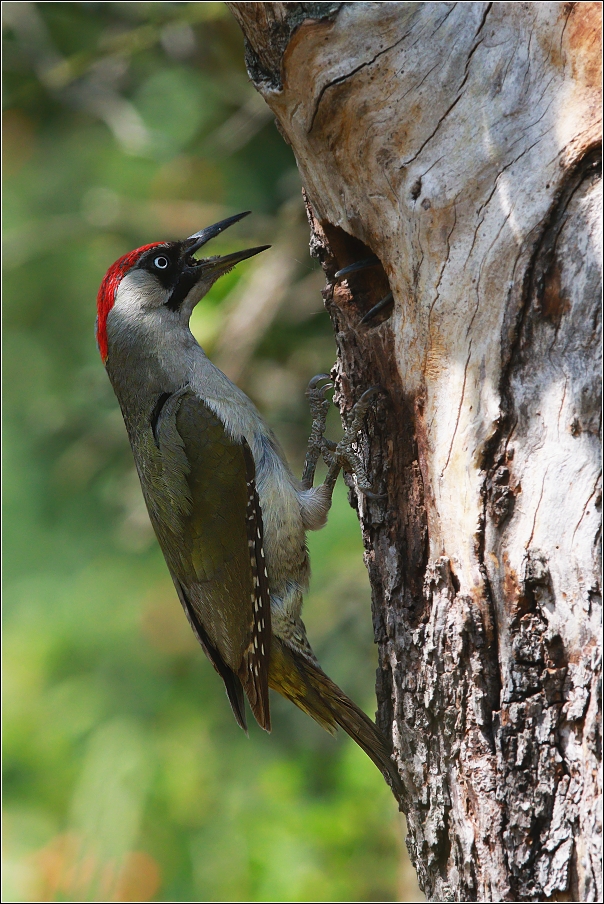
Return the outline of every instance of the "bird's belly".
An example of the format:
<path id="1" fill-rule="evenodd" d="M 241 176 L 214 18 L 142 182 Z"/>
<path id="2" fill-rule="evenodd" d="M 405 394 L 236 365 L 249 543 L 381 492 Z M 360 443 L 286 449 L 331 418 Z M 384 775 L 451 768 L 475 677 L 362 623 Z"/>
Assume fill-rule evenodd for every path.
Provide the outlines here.
<path id="1" fill-rule="evenodd" d="M 305 540 L 305 532 L 298 497 L 290 475 L 279 463 L 271 468 L 269 479 L 261 471 L 258 475 L 258 490 L 264 526 L 264 546 L 271 596 L 283 599 L 291 594 L 292 586 L 297 586 L 302 594 L 307 590 L 310 573 L 309 563 Z"/>

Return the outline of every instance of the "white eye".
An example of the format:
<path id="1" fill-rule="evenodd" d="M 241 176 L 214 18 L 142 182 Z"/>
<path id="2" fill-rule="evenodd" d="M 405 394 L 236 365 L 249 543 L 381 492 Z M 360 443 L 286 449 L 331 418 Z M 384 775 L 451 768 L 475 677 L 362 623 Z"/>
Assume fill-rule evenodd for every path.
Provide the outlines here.
<path id="1" fill-rule="evenodd" d="M 170 263 L 169 259 L 164 256 L 157 256 L 154 261 L 154 266 L 158 269 L 162 270 L 168 268 Z"/>

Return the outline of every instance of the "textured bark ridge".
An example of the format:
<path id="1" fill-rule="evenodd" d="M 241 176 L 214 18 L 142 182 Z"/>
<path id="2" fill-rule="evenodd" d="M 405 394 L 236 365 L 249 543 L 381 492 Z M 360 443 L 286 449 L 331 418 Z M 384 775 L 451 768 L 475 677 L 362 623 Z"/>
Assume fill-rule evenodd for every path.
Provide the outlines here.
<path id="1" fill-rule="evenodd" d="M 321 259 L 327 276 L 325 299 L 337 337 L 339 402 L 345 411 L 370 384 L 385 388 L 360 443 L 377 491 L 388 494 L 384 501 L 354 496 L 363 528 L 380 662 L 377 688 L 380 726 L 392 736 L 404 785 L 410 851 L 428 899 L 443 901 L 601 901 L 597 781 L 600 750 L 600 380 L 600 3 L 433 3 L 229 3 L 245 34 L 250 72 L 296 156 L 306 190 L 314 253 Z M 336 282 L 335 270 L 374 253 L 381 264 Z M 363 326 L 360 319 L 391 290 L 395 304 Z"/>

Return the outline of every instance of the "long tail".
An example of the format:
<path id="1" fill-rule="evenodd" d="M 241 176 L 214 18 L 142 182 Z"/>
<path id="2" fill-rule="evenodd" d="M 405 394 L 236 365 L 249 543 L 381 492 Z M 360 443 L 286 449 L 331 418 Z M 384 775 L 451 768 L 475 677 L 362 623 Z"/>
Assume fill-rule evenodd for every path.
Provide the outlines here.
<path id="1" fill-rule="evenodd" d="M 269 686 L 290 700 L 333 735 L 338 725 L 361 747 L 381 772 L 399 798 L 403 790 L 399 773 L 391 757 L 391 749 L 387 740 L 363 711 L 315 664 L 273 636 L 272 640 L 269 679 Z"/>

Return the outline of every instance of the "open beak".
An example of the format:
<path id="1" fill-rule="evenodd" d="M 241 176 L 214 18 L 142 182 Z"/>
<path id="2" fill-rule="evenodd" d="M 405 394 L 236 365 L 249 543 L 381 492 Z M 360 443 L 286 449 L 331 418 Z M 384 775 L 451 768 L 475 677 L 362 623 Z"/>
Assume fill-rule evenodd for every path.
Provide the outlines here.
<path id="1" fill-rule="evenodd" d="M 205 283 L 206 289 L 217 279 L 231 269 L 238 263 L 259 253 L 269 248 L 269 245 L 261 246 L 236 252 L 223 256 L 215 256 L 203 259 L 197 259 L 193 257 L 194 253 L 211 239 L 217 236 L 224 230 L 248 215 L 249 210 L 225 219 L 194 234 L 180 243 L 180 272 L 177 283 L 174 287 L 166 305 L 173 310 L 180 310 L 193 287 L 202 282 L 206 276 L 210 278 L 209 283 Z M 192 304 L 196 304 L 199 298 Z"/>
<path id="2" fill-rule="evenodd" d="M 270 245 L 265 245 L 232 253 L 221 257 L 220 256 L 195 262 L 195 269 L 205 274 L 210 273 L 217 274 L 221 274 L 228 271 L 238 263 L 270 248 Z"/>
<path id="3" fill-rule="evenodd" d="M 247 211 L 227 218 L 201 230 L 184 240 L 183 245 L 188 254 L 192 255 L 210 240 L 218 235 L 223 231 L 250 214 L 252 211 Z"/>
<path id="4" fill-rule="evenodd" d="M 251 211 L 247 211 L 225 219 L 201 230 L 183 241 L 183 251 L 187 259 L 187 266 L 195 268 L 199 275 L 209 273 L 220 274 L 229 270 L 238 263 L 272 247 L 269 245 L 261 246 L 232 253 L 228 255 L 199 260 L 193 259 L 193 254 L 209 241 L 235 223 L 247 216 Z"/>

